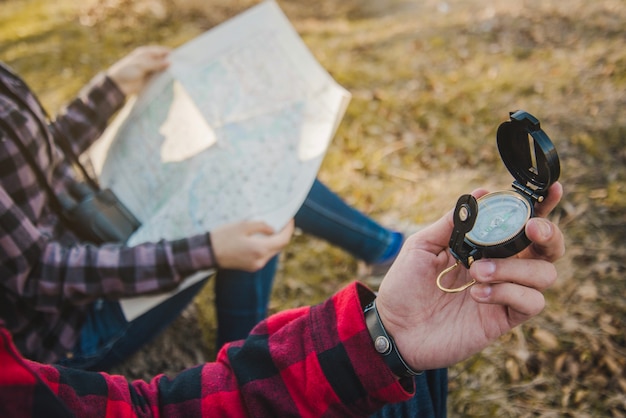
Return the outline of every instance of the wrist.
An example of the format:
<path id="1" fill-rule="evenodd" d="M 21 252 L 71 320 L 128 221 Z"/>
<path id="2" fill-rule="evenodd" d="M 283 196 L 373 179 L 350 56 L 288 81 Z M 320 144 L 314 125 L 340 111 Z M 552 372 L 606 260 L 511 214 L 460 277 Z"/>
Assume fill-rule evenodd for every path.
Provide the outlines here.
<path id="1" fill-rule="evenodd" d="M 364 314 L 368 331 L 372 340 L 375 349 L 381 356 L 393 374 L 399 378 L 412 377 L 420 374 L 423 372 L 414 370 L 408 365 L 398 350 L 392 335 L 388 334 L 380 317 L 374 300 L 364 308 Z"/>
<path id="2" fill-rule="evenodd" d="M 215 252 L 211 233 L 207 232 L 205 235 L 210 259 L 209 263 L 211 268 L 219 268 L 219 266 Z"/>

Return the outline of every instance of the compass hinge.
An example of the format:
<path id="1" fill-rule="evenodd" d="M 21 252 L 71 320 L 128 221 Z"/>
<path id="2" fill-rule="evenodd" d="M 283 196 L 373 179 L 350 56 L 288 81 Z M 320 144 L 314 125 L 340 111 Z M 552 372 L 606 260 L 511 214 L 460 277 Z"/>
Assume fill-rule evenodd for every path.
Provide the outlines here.
<path id="1" fill-rule="evenodd" d="M 521 184 L 517 181 L 514 181 L 512 185 L 514 189 L 515 189 L 531 199 L 533 203 L 535 202 L 539 202 L 543 201 L 544 198 L 545 197 L 535 192 L 531 189 Z"/>

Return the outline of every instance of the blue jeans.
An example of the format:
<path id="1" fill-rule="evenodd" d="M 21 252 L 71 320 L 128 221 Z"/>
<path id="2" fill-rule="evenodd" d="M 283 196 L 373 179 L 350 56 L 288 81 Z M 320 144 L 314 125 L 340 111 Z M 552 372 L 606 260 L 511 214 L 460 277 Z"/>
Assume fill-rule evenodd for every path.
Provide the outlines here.
<path id="1" fill-rule="evenodd" d="M 74 359 L 62 361 L 78 367 L 79 363 L 93 369 L 123 360 L 165 328 L 192 300 L 202 287 L 203 282 L 189 288 L 128 324 L 124 319 L 117 302 L 100 301 L 93 306 L 81 333 L 81 340 L 76 348 Z M 361 260 L 368 262 L 376 261 L 384 254 L 394 239 L 394 232 L 383 227 L 347 204 L 320 182 L 316 180 L 303 204 L 295 217 L 295 225 L 306 233 L 316 236 L 345 250 Z M 251 329 L 266 316 L 278 260 L 276 255 L 261 270 L 251 273 L 235 270 L 219 269 L 215 279 L 215 295 L 218 324 L 217 343 L 218 349 L 226 342 L 245 338 Z M 97 356 L 102 357 L 102 363 L 98 362 Z"/>
<path id="2" fill-rule="evenodd" d="M 69 367 L 98 371 L 107 370 L 123 362 L 166 328 L 189 304 L 207 282 L 208 278 L 193 284 L 130 322 L 126 320 L 118 301 L 104 300 L 98 300 L 92 304 L 80 334 L 79 340 L 75 346 L 72 358 L 61 359 L 58 364 Z"/>
<path id="3" fill-rule="evenodd" d="M 445 418 L 447 415 L 447 404 L 448 378 L 447 369 L 437 369 L 426 371 L 420 375 L 415 377 L 415 383 L 416 391 L 414 396 L 410 399 L 404 402 L 393 404 L 387 404 L 370 418 Z"/>

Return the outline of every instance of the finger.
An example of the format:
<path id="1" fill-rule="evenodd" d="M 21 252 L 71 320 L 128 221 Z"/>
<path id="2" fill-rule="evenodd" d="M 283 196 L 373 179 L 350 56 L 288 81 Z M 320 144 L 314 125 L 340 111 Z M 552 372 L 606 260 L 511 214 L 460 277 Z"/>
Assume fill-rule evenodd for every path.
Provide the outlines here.
<path id="1" fill-rule="evenodd" d="M 407 238 L 405 245 L 408 249 L 410 247 L 414 249 L 423 249 L 430 252 L 437 253 L 448 246 L 448 245 L 453 228 L 453 211 L 451 210 L 443 216 L 433 223 L 425 228 L 420 230 L 411 236 Z"/>
<path id="2" fill-rule="evenodd" d="M 142 46 L 135 49 L 129 56 L 141 57 L 142 59 L 148 57 L 163 57 L 167 55 L 171 51 L 168 47 L 157 45 L 150 45 L 146 46 Z"/>
<path id="3" fill-rule="evenodd" d="M 244 226 L 245 230 L 248 235 L 260 234 L 267 235 L 271 235 L 275 233 L 274 229 L 270 225 L 265 222 L 261 221 L 245 221 Z"/>
<path id="4" fill-rule="evenodd" d="M 295 228 L 293 220 L 290 220 L 279 232 L 272 237 L 275 244 L 279 249 L 283 248 L 290 240 Z"/>
<path id="5" fill-rule="evenodd" d="M 476 189 L 470 193 L 477 199 L 478 199 L 483 196 L 489 193 L 488 192 L 486 189 L 481 188 L 477 189 Z"/>
<path id="6" fill-rule="evenodd" d="M 166 59 L 169 56 L 170 50 L 169 48 L 161 47 L 156 46 L 158 47 L 154 47 L 150 50 L 150 54 L 151 58 L 157 62 L 167 62 Z"/>
<path id="7" fill-rule="evenodd" d="M 289 231 L 288 232 L 289 235 L 293 234 L 293 233 L 295 229 L 295 221 L 292 217 L 283 228 L 283 230 Z"/>
<path id="8" fill-rule="evenodd" d="M 149 47 L 149 49 L 150 53 L 161 58 L 166 56 L 170 53 L 171 49 L 167 47 L 158 45 L 154 45 Z"/>
<path id="9" fill-rule="evenodd" d="M 563 187 L 559 182 L 555 182 L 548 190 L 547 195 L 542 203 L 536 205 L 535 210 L 537 216 L 542 217 L 546 216 L 554 209 L 561 199 L 563 195 Z"/>
<path id="10" fill-rule="evenodd" d="M 480 284 L 490 284 L 508 282 L 517 284 L 522 286 L 539 290 L 544 290 L 553 285 L 557 277 L 557 272 L 555 266 L 549 262 L 544 260 L 528 259 L 511 258 L 507 259 L 485 259 L 479 260 L 473 263 L 470 268 L 470 275 Z"/>
<path id="11" fill-rule="evenodd" d="M 495 304 L 507 307 L 509 311 L 509 325 L 513 327 L 540 313 L 545 308 L 545 299 L 542 293 L 536 289 L 531 288 L 511 283 L 501 283 L 497 284 L 486 285 L 482 284 L 473 286 L 470 290 L 470 294 L 475 301 L 479 303 Z"/>
<path id="12" fill-rule="evenodd" d="M 151 73 L 161 71 L 168 67 L 170 63 L 166 58 L 168 55 L 162 52 L 156 51 L 150 54 L 147 59 L 143 62 L 141 64 L 146 72 L 147 73 Z"/>
<path id="13" fill-rule="evenodd" d="M 293 221 L 289 221 L 280 231 L 276 233 L 272 230 L 271 234 L 264 235 L 259 238 L 263 240 L 263 244 L 270 252 L 275 253 L 281 250 L 288 244 L 290 240 L 293 233 L 294 229 Z"/>
<path id="14" fill-rule="evenodd" d="M 565 252 L 564 236 L 558 227 L 544 218 L 531 218 L 527 223 L 525 229 L 526 235 L 533 243 L 521 255 L 525 257 L 529 257 L 538 258 L 551 261 L 555 261 L 563 256 Z"/>
<path id="15" fill-rule="evenodd" d="M 147 74 L 165 69 L 169 64 L 167 57 L 170 51 L 169 48 L 161 46 L 144 46 L 138 48 L 129 55 L 126 60 L 129 63 L 133 65 L 144 73 Z"/>

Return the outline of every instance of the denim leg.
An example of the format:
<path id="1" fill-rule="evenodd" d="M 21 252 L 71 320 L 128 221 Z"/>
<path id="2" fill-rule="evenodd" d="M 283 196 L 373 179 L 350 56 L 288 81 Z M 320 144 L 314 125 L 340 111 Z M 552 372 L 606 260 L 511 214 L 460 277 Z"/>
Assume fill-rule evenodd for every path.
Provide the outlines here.
<path id="1" fill-rule="evenodd" d="M 295 216 L 295 225 L 306 233 L 311 234 L 343 249 L 360 259 L 369 263 L 377 260 L 382 256 L 393 241 L 393 231 L 385 228 L 347 204 L 318 180 L 316 179 L 305 201 Z"/>
<path id="2" fill-rule="evenodd" d="M 219 269 L 215 279 L 215 303 L 218 323 L 217 332 L 217 348 L 219 349 L 224 343 L 245 338 L 254 326 L 266 317 L 275 273 L 278 261 L 278 255 L 270 260 L 261 270 L 251 273 L 237 270 Z"/>
<path id="3" fill-rule="evenodd" d="M 306 233 L 313 235 L 341 248 L 367 262 L 375 261 L 384 255 L 394 240 L 394 232 L 387 229 L 348 205 L 319 181 L 315 180 L 310 192 L 295 217 L 295 224 Z M 277 255 L 262 269 L 253 273 L 249 273 L 237 270 L 219 269 L 215 280 L 215 291 L 218 326 L 217 349 L 227 342 L 245 338 L 251 329 L 266 316 L 278 260 Z"/>
<path id="4" fill-rule="evenodd" d="M 370 418 L 393 418 L 404 417 L 427 418 L 445 418 L 447 415 L 447 398 L 448 388 L 447 369 L 443 369 L 429 370 L 420 375 L 415 377 L 416 393 L 412 398 L 405 402 L 393 404 L 388 404 Z"/>
<path id="5" fill-rule="evenodd" d="M 189 304 L 206 283 L 208 279 L 204 279 L 188 287 L 130 322 L 127 322 L 118 301 L 99 300 L 92 305 L 71 359 L 62 359 L 57 363 L 64 366 L 87 370 L 104 371 L 123 362 L 165 329 Z"/>

